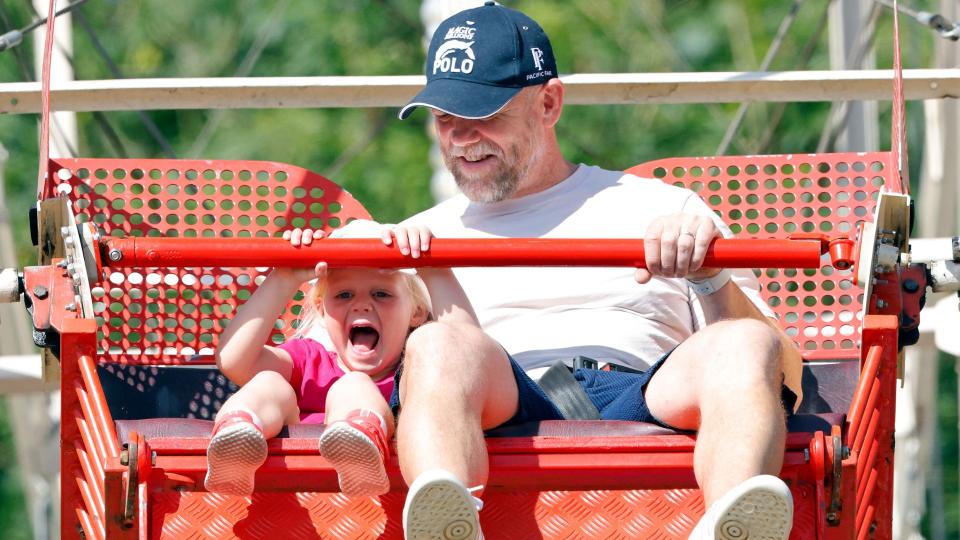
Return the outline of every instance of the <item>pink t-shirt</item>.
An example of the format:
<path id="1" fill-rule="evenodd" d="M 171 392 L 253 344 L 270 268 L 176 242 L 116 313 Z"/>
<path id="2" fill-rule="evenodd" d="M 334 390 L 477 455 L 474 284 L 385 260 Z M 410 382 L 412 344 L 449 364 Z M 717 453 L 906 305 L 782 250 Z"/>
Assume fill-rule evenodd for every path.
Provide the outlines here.
<path id="1" fill-rule="evenodd" d="M 293 369 L 290 382 L 295 391 L 300 412 L 300 422 L 305 423 L 323 423 L 326 399 L 330 386 L 345 374 L 336 361 L 336 353 L 328 350 L 320 343 L 312 339 L 304 338 L 287 341 L 279 347 L 291 355 L 293 362 Z M 389 375 L 380 380 L 376 384 L 384 398 L 389 401 L 394 385 L 393 370 Z"/>

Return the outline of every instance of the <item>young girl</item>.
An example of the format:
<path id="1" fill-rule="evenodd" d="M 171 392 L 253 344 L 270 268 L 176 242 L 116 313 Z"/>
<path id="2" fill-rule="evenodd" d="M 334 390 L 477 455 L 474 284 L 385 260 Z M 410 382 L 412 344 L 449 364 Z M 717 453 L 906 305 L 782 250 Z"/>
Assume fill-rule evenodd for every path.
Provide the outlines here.
<path id="1" fill-rule="evenodd" d="M 327 426 L 319 441 L 321 454 L 336 468 L 341 491 L 348 495 L 378 495 L 390 490 L 384 464 L 395 425 L 388 402 L 408 334 L 431 319 L 431 294 L 437 321 L 431 324 L 465 323 L 477 325 L 474 313 L 450 269 L 422 268 L 417 275 L 411 271 L 354 268 L 329 270 L 323 261 L 313 269 L 276 268 L 241 308 L 222 336 L 215 356 L 220 370 L 241 388 L 224 403 L 217 415 L 207 453 L 208 470 L 204 485 L 209 491 L 247 496 L 253 492 L 254 473 L 267 457 L 266 439 L 276 436 L 286 424 L 325 422 Z M 395 237 L 402 252 L 418 258 L 422 238 L 424 247 L 429 246 L 429 230 L 402 227 L 388 228 L 369 221 L 356 220 L 331 236 L 380 236 L 388 246 Z M 294 337 L 278 347 L 265 344 L 283 307 L 305 280 L 318 278 L 304 301 L 304 315 Z M 293 230 L 283 234 L 294 246 L 311 244 L 313 238 L 323 238 L 322 232 Z M 332 342 L 333 351 L 308 336 L 319 324 Z"/>

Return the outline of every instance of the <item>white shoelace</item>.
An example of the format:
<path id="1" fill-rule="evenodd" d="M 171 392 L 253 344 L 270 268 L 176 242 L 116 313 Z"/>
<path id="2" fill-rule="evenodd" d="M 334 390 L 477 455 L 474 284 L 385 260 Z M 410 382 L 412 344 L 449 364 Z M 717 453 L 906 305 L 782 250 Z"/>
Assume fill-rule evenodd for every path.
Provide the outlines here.
<path id="1" fill-rule="evenodd" d="M 479 498 L 472 494 L 483 490 L 485 486 L 484 485 L 481 485 L 470 488 L 466 488 L 471 495 L 474 500 L 478 513 L 483 507 L 483 501 Z"/>

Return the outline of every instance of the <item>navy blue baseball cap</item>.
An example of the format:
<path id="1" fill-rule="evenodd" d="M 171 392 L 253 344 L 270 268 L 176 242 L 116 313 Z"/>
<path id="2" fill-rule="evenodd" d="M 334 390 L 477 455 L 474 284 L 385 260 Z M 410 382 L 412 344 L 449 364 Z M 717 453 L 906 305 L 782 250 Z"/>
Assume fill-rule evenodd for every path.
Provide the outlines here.
<path id="1" fill-rule="evenodd" d="M 556 63 L 549 39 L 539 24 L 521 12 L 488 1 L 485 5 L 460 12 L 442 22 L 434 33 L 427 53 L 426 68 L 427 84 L 399 113 L 399 119 L 406 119 L 416 107 L 425 106 L 463 118 L 482 119 L 497 113 L 524 87 L 539 85 L 557 76 Z"/>

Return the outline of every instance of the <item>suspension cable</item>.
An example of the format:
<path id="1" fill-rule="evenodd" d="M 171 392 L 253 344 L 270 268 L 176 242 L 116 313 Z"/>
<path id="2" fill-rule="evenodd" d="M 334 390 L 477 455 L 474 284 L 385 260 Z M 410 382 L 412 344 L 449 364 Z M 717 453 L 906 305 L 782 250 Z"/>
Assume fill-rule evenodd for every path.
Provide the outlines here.
<path id="1" fill-rule="evenodd" d="M 20 29 L 11 30 L 0 36 L 0 52 L 18 45 L 22 42 L 24 36 L 28 34 L 37 28 L 47 23 L 49 17 L 42 17 L 35 20 L 28 25 Z M 76 9 L 89 0 L 76 0 L 55 13 L 53 17 L 58 17 Z"/>
<path id="2" fill-rule="evenodd" d="M 898 3 L 895 5 L 892 0 L 874 0 L 878 3 L 892 9 L 897 9 L 899 12 L 912 18 L 918 22 L 936 31 L 940 37 L 954 41 L 960 40 L 960 23 L 952 22 L 940 14 L 919 10 L 915 10 Z"/>

